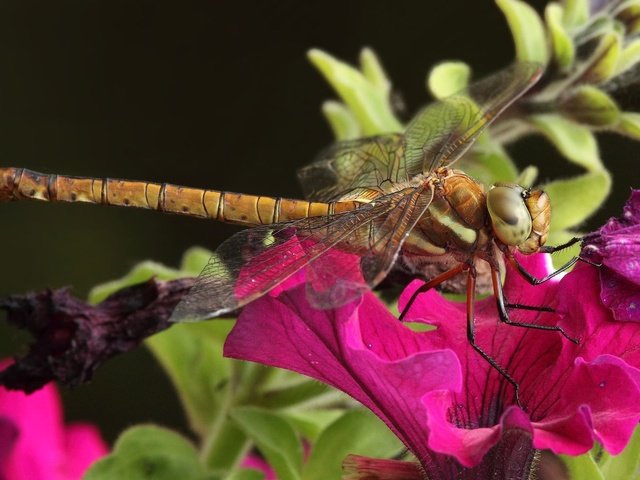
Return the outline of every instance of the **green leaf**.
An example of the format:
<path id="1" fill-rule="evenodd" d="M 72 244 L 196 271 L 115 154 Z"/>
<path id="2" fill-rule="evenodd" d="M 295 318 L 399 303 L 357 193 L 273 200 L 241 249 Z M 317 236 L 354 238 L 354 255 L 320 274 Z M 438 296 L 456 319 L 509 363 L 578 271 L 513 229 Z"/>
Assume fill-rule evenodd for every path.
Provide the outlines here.
<path id="1" fill-rule="evenodd" d="M 572 456 L 560 455 L 560 457 L 568 468 L 571 479 L 580 480 L 605 480 L 598 466 L 590 454 L 591 453 L 587 453 L 579 456 Z"/>
<path id="2" fill-rule="evenodd" d="M 515 183 L 516 183 L 526 188 L 532 187 L 538 177 L 539 172 L 538 168 L 532 165 L 529 165 L 522 170 Z"/>
<path id="3" fill-rule="evenodd" d="M 619 75 L 637 65 L 640 60 L 640 39 L 635 39 L 627 44 L 622 51 L 618 60 L 615 71 L 615 76 Z"/>
<path id="4" fill-rule="evenodd" d="M 278 409 L 290 407 L 311 401 L 316 398 L 333 392 L 328 386 L 314 380 L 307 380 L 292 386 L 271 390 L 262 395 L 258 402 L 261 407 L 272 409 Z"/>
<path id="5" fill-rule="evenodd" d="M 538 129 L 541 133 L 547 137 L 566 158 L 590 171 L 602 170 L 603 166 L 599 156 L 599 152 L 595 137 L 591 131 L 586 127 L 566 119 L 559 115 L 555 114 L 540 114 L 529 117 L 531 121 Z"/>
<path id="6" fill-rule="evenodd" d="M 565 95 L 562 99 L 559 105 L 559 110 L 562 114 L 579 123 L 596 127 L 605 127 L 612 126 L 618 123 L 620 119 L 620 112 L 616 103 L 608 94 L 596 87 L 589 85 L 582 85 Z"/>
<path id="7" fill-rule="evenodd" d="M 635 430 L 631 439 L 624 450 L 618 455 L 614 456 L 608 455 L 602 463 L 600 467 L 605 479 L 608 480 L 637 480 L 640 476 L 640 428 L 637 427 Z"/>
<path id="8" fill-rule="evenodd" d="M 223 358 L 222 354 L 224 341 L 233 324 L 231 321 L 217 320 L 209 322 L 176 324 L 170 329 L 147 339 L 146 344 L 168 374 L 179 396 L 188 417 L 192 429 L 200 435 L 205 436 L 209 431 L 225 399 L 226 389 L 231 373 L 232 360 Z"/>
<path id="9" fill-rule="evenodd" d="M 606 170 L 591 172 L 573 178 L 551 181 L 542 187 L 550 195 L 552 217 L 551 228 L 555 231 L 567 229 L 579 225 L 601 207 L 611 188 L 611 177 Z"/>
<path id="10" fill-rule="evenodd" d="M 172 431 L 155 426 L 147 425 L 134 427 L 125 431 L 116 442 L 112 453 L 95 463 L 85 475 L 83 480 L 165 480 L 183 479 L 188 480 L 204 480 L 207 476 L 203 465 L 199 462 L 198 453 L 192 444 L 186 439 Z"/>
<path id="11" fill-rule="evenodd" d="M 213 254 L 213 252 L 207 249 L 200 247 L 190 247 L 184 254 L 180 266 L 181 272 L 187 275 L 196 276 L 200 274 Z"/>
<path id="12" fill-rule="evenodd" d="M 441 99 L 461 91 L 467 87 L 471 74 L 471 70 L 469 66 L 463 62 L 450 62 L 444 62 L 437 65 L 432 69 L 427 78 L 427 87 L 431 94 L 437 99 Z"/>
<path id="13" fill-rule="evenodd" d="M 322 111 L 330 126 L 337 141 L 338 140 L 346 140 L 358 138 L 361 136 L 361 131 L 357 121 L 349 109 L 342 103 L 335 101 L 325 101 L 322 106 Z"/>
<path id="14" fill-rule="evenodd" d="M 369 48 L 363 48 L 360 54 L 360 64 L 363 75 L 379 92 L 383 97 L 388 98 L 391 92 L 391 83 L 387 76 L 379 59 L 373 50 Z"/>
<path id="15" fill-rule="evenodd" d="M 144 282 L 155 276 L 158 280 L 171 280 L 184 277 L 188 275 L 178 270 L 173 269 L 156 262 L 150 261 L 144 261 L 135 266 L 132 270 L 120 279 L 115 280 L 98 285 L 91 290 L 88 297 L 90 302 L 95 304 L 100 302 L 112 294 L 126 287 Z"/>
<path id="16" fill-rule="evenodd" d="M 341 478 L 341 463 L 348 454 L 356 454 L 379 458 L 388 458 L 402 452 L 403 446 L 396 436 L 391 432 L 385 424 L 372 413 L 363 409 L 349 411 L 324 430 L 316 442 L 304 469 L 303 480 L 321 480 Z"/>
<path id="17" fill-rule="evenodd" d="M 371 135 L 404 131 L 402 125 L 395 116 L 390 105 L 388 95 L 381 93 L 379 84 L 374 84 L 359 71 L 351 66 L 336 59 L 323 51 L 313 49 L 308 52 L 308 56 L 311 61 L 333 87 L 341 97 L 359 123 L 364 135 Z"/>
<path id="18" fill-rule="evenodd" d="M 599 45 L 594 53 L 586 63 L 580 76 L 579 83 L 587 83 L 596 84 L 603 83 L 610 79 L 615 75 L 621 55 L 622 47 L 622 42 L 620 34 L 614 31 L 603 34 Z"/>
<path id="19" fill-rule="evenodd" d="M 230 413 L 231 417 L 245 434 L 254 441 L 257 447 L 275 471 L 279 480 L 299 480 L 302 467 L 302 446 L 299 438 L 290 423 L 281 416 L 267 410 L 250 407 L 234 408 Z"/>
<path id="20" fill-rule="evenodd" d="M 565 70 L 572 66 L 575 56 L 575 49 L 572 38 L 566 29 L 563 23 L 563 9 L 558 3 L 549 3 L 545 10 L 545 18 L 551 40 L 553 55 L 555 62 L 561 70 Z"/>
<path id="21" fill-rule="evenodd" d="M 620 117 L 620 121 L 616 127 L 617 132 L 631 137 L 635 139 L 640 140 L 640 113 L 632 112 L 623 112 Z"/>
<path id="22" fill-rule="evenodd" d="M 564 0 L 563 23 L 569 28 L 579 27 L 585 24 L 589 18 L 589 11 L 590 7 L 589 0 Z"/>
<path id="23" fill-rule="evenodd" d="M 472 177 L 476 179 L 485 185 L 489 186 L 497 182 L 513 182 L 518 175 L 517 168 L 509 156 L 499 143 L 495 142 L 485 133 L 480 136 L 469 153 L 465 154 L 457 163 L 456 166 Z"/>
<path id="24" fill-rule="evenodd" d="M 617 20 L 621 21 L 625 25 L 626 31 L 626 35 L 630 36 L 636 33 L 640 30 L 640 0 L 628 0 L 621 3 L 613 12 L 613 14 Z"/>
<path id="25" fill-rule="evenodd" d="M 336 408 L 332 409 L 314 409 L 287 411 L 282 414 L 288 419 L 301 434 L 306 439 L 313 443 L 315 443 L 319 435 L 331 424 L 344 414 L 345 410 Z"/>
<path id="26" fill-rule="evenodd" d="M 264 472 L 255 469 L 247 468 L 240 468 L 242 469 L 237 469 L 232 472 L 231 475 L 224 477 L 223 476 L 224 480 L 264 480 L 265 476 Z"/>
<path id="27" fill-rule="evenodd" d="M 516 58 L 520 61 L 529 61 L 536 62 L 546 65 L 549 59 L 549 53 L 547 47 L 547 42 L 543 23 L 536 11 L 530 6 L 524 2 L 519 0 L 496 0 L 496 3 L 505 16 L 511 31 L 515 45 L 516 53 Z"/>

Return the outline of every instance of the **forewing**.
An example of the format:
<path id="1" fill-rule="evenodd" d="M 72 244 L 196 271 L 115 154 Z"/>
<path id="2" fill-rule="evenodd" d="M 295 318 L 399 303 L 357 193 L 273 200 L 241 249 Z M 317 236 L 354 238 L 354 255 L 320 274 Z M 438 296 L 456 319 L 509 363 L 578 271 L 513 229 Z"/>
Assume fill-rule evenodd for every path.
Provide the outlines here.
<path id="1" fill-rule="evenodd" d="M 421 172 L 428 173 L 439 167 L 450 165 L 462 156 L 480 134 L 494 119 L 533 85 L 541 75 L 542 70 L 539 64 L 528 62 L 520 62 L 472 84 L 464 91 L 441 100 L 424 108 L 410 123 L 405 133 L 406 148 L 405 155 L 405 164 L 410 165 L 421 164 Z"/>
<path id="2" fill-rule="evenodd" d="M 382 188 L 386 182 L 397 183 L 406 181 L 415 175 L 421 172 L 421 165 L 417 165 L 412 168 L 406 165 L 404 155 L 404 136 L 398 133 L 338 142 L 334 144 L 321 153 L 316 160 L 298 171 L 298 177 L 303 189 L 306 198 L 316 201 L 330 201 L 338 199 L 361 188 Z"/>
<path id="3" fill-rule="evenodd" d="M 393 200 L 394 207 L 385 214 L 375 218 L 366 229 L 361 229 L 349 238 L 352 247 L 363 253 L 351 256 L 346 249 L 334 249 L 324 254 L 311 264 L 307 272 L 307 294 L 312 304 L 319 308 L 332 308 L 346 303 L 356 298 L 382 281 L 394 265 L 403 244 L 413 228 L 430 204 L 433 197 L 433 189 L 420 187 L 403 190 L 401 197 Z"/>
<path id="4" fill-rule="evenodd" d="M 319 307 L 337 306 L 357 297 L 362 291 L 378 282 L 390 268 L 408 232 L 420 215 L 416 209 L 425 204 L 417 198 L 418 189 L 412 188 L 384 196 L 374 203 L 365 205 L 357 210 L 324 217 L 311 217 L 276 225 L 258 227 L 242 231 L 234 235 L 220 245 L 188 294 L 179 304 L 170 319 L 175 322 L 202 320 L 233 311 L 270 291 L 307 265 L 327 256 L 314 269 L 308 280 L 312 285 L 311 289 L 326 293 L 328 288 L 343 289 L 343 293 L 326 301 L 327 295 L 311 295 L 310 299 Z M 359 259 L 382 254 L 385 259 L 364 261 L 361 268 Z M 313 301 L 317 298 L 325 299 L 323 305 Z M 402 219 L 406 215 L 410 216 L 409 220 Z M 333 283 L 324 283 L 330 278 Z"/>

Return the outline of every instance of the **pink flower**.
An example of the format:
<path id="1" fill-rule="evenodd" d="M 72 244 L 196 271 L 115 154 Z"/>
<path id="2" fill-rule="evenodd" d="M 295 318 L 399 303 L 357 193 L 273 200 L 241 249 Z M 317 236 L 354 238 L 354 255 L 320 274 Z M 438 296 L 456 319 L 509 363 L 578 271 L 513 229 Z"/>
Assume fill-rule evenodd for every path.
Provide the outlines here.
<path id="1" fill-rule="evenodd" d="M 88 424 L 73 424 L 64 426 L 60 398 L 54 384 L 48 384 L 37 392 L 29 395 L 19 392 L 8 391 L 0 388 L 0 480 L 79 480 L 91 463 L 107 453 L 108 449 L 96 428 Z M 7 367 L 7 362 L 0 362 L 0 369 Z"/>
<path id="2" fill-rule="evenodd" d="M 226 344 L 225 355 L 293 370 L 340 388 L 376 413 L 402 440 L 434 478 L 451 478 L 461 471 L 472 467 L 480 479 L 489 462 L 504 463 L 505 457 L 526 467 L 535 448 L 573 455 L 587 452 L 597 439 L 612 454 L 622 451 L 640 417 L 640 324 L 614 321 L 611 311 L 600 303 L 599 269 L 589 265 L 581 265 L 563 278 L 532 287 L 512 269 L 508 269 L 504 292 L 510 302 L 554 307 L 558 313 L 512 310 L 512 318 L 519 321 L 562 326 L 568 334 L 581 339 L 577 346 L 557 333 L 500 324 L 493 296 L 476 302 L 476 331 L 478 344 L 488 352 L 519 382 L 524 410 L 515 405 L 513 387 L 472 349 L 466 338 L 466 305 L 448 300 L 433 290 L 417 298 L 406 320 L 436 325 L 438 329 L 419 333 L 400 323 L 372 293 L 337 310 L 316 310 L 307 304 L 303 285 L 298 281 L 245 307 Z M 539 278 L 551 270 L 545 255 L 522 258 L 520 263 Z M 402 293 L 400 309 L 421 282 L 415 281 Z"/>
<path id="3" fill-rule="evenodd" d="M 601 263 L 600 275 L 602 287 L 600 293 L 603 304 L 611 308 L 616 319 L 624 321 L 628 320 L 640 322 L 640 190 L 633 190 L 624 208 L 623 215 L 617 218 L 611 218 L 602 228 L 586 237 L 583 245 L 582 256 L 596 263 Z"/>

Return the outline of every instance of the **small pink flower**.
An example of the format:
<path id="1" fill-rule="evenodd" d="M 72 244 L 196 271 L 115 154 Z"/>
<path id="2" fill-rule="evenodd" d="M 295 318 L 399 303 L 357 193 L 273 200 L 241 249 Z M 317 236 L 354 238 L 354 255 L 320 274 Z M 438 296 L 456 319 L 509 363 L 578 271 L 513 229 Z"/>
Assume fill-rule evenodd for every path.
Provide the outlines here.
<path id="1" fill-rule="evenodd" d="M 80 479 L 82 475 L 93 462 L 107 453 L 108 449 L 96 428 L 88 424 L 78 424 L 64 425 L 60 397 L 54 385 L 48 384 L 40 390 L 29 395 L 0 388 L 0 479 L 5 480 L 73 480 Z M 8 362 L 0 362 L 0 369 L 7 367 Z"/>
<path id="2" fill-rule="evenodd" d="M 611 311 L 601 303 L 598 268 L 583 264 L 563 278 L 532 287 L 513 270 L 508 269 L 504 292 L 510 302 L 554 307 L 558 313 L 513 310 L 512 317 L 518 321 L 561 326 L 571 335 L 581 339 L 577 346 L 557 333 L 500 324 L 493 297 L 476 302 L 477 343 L 488 352 L 519 382 L 524 410 L 515 405 L 513 387 L 471 348 L 466 337 L 466 313 L 464 304 L 448 300 L 435 291 L 420 295 L 406 319 L 436 325 L 436 330 L 418 333 L 402 325 L 371 292 L 357 301 L 334 310 L 317 310 L 307 304 L 304 287 L 299 280 L 246 306 L 226 343 L 225 355 L 294 370 L 345 391 L 377 414 L 419 459 L 424 469 L 435 478 L 454 478 L 456 472 L 473 467 L 480 479 L 487 458 L 499 463 L 498 448 L 515 462 L 529 463 L 533 448 L 574 455 L 588 451 L 597 439 L 612 454 L 622 451 L 640 417 L 640 324 L 614 321 Z M 539 278 L 551 271 L 545 255 L 522 258 L 521 263 Z M 400 309 L 421 282 L 415 281 L 405 290 L 400 302 Z"/>

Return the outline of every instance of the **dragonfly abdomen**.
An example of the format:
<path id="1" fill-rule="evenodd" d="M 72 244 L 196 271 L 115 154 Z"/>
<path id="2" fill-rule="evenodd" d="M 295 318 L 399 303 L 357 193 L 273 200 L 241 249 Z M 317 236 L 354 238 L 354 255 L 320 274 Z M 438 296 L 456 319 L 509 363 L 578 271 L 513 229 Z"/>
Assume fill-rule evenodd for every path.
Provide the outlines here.
<path id="1" fill-rule="evenodd" d="M 44 201 L 83 202 L 97 204 L 148 209 L 251 226 L 275 223 L 312 216 L 323 216 L 355 209 L 360 204 L 354 201 L 334 202 L 329 203 L 242 194 L 207 189 L 191 188 L 165 183 L 158 183 L 104 178 L 78 177 L 50 174 L 44 174 L 22 168 L 0 168 L 0 201 L 25 200 L 31 199 Z"/>

